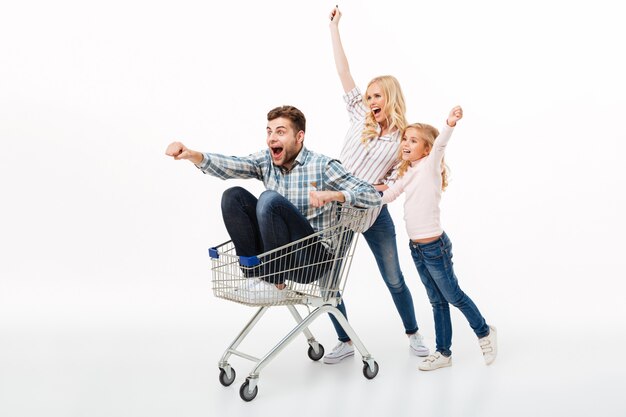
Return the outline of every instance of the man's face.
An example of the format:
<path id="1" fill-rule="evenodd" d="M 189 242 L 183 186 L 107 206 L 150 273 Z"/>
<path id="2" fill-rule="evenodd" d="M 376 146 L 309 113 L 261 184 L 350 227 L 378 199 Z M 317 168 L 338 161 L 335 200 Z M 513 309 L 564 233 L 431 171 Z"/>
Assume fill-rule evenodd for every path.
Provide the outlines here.
<path id="1" fill-rule="evenodd" d="M 303 131 L 295 132 L 291 121 L 286 118 L 280 117 L 268 122 L 267 127 L 267 144 L 269 148 L 273 163 L 288 170 L 292 168 L 296 157 L 302 148 L 304 133 Z"/>

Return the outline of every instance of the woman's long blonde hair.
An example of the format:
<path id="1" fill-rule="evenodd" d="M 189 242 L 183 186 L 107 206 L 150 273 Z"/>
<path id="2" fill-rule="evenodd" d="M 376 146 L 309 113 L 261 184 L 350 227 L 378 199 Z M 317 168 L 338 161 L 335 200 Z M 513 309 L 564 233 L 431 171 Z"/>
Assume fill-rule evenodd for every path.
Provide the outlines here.
<path id="1" fill-rule="evenodd" d="M 434 127 L 430 125 L 422 123 L 415 123 L 407 126 L 403 129 L 401 138 L 404 137 L 408 129 L 414 129 L 417 131 L 419 140 L 424 141 L 430 154 L 435 141 L 440 132 Z M 403 176 L 411 165 L 411 161 L 402 160 L 402 148 L 399 148 L 398 159 L 401 161 L 398 166 L 398 178 Z M 443 157 L 441 163 L 442 186 L 442 190 L 445 190 L 448 185 L 448 170 Z"/>
<path id="2" fill-rule="evenodd" d="M 379 84 L 385 96 L 386 104 L 382 110 L 387 116 L 389 131 L 397 130 L 401 131 L 406 127 L 407 123 L 405 115 L 406 111 L 406 107 L 404 97 L 399 83 L 395 77 L 389 75 L 385 75 L 374 78 L 370 81 L 367 87 L 368 89 L 374 82 Z M 370 110 L 366 116 L 365 125 L 361 137 L 361 141 L 365 144 L 371 140 L 379 136 L 378 129 L 378 124 L 375 119 L 373 114 Z M 369 108 L 367 101 L 367 89 L 363 98 L 364 104 Z"/>

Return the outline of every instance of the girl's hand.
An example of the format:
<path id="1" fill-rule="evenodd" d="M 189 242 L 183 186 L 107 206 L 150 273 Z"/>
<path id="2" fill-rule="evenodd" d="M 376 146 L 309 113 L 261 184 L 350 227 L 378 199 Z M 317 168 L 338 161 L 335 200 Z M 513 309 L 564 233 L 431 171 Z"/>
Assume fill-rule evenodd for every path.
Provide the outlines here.
<path id="1" fill-rule="evenodd" d="M 310 191 L 309 194 L 310 201 L 310 205 L 317 207 L 321 207 L 325 205 L 334 201 L 345 202 L 345 197 L 342 192 L 334 191 Z"/>
<path id="2" fill-rule="evenodd" d="M 341 13 L 339 10 L 338 6 L 336 6 L 331 12 L 329 16 L 330 21 L 330 25 L 333 25 L 338 26 L 340 18 L 341 18 Z"/>
<path id="3" fill-rule="evenodd" d="M 455 106 L 450 112 L 449 117 L 448 115 L 447 123 L 450 127 L 454 127 L 456 124 L 456 122 L 460 120 L 463 116 L 463 111 L 461 107 L 462 106 Z"/>

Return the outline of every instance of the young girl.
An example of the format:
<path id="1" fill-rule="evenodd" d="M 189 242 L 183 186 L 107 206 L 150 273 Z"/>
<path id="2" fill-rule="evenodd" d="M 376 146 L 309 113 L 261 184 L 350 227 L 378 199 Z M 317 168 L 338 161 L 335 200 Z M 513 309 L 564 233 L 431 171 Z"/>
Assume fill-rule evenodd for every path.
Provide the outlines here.
<path id="1" fill-rule="evenodd" d="M 351 125 L 346 135 L 340 155 L 340 159 L 347 170 L 357 177 L 372 184 L 382 184 L 397 163 L 396 158 L 400 142 L 400 133 L 406 125 L 404 98 L 398 81 L 393 76 L 379 76 L 370 81 L 363 95 L 353 80 L 340 38 L 338 25 L 342 15 L 337 7 L 330 12 L 330 28 L 334 59 L 343 90 Z M 391 295 L 409 340 L 409 348 L 412 353 L 419 356 L 428 356 L 429 350 L 424 344 L 417 325 L 412 297 L 408 287 L 405 283 L 398 259 L 395 228 L 387 207 L 383 205 L 381 209 L 371 211 L 367 229 L 363 234 L 376 260 L 379 271 Z M 354 349 L 349 338 L 334 317 L 330 315 L 338 335 L 339 342 L 331 352 L 324 357 L 324 363 L 336 363 L 354 354 Z M 312 192 L 312 202 L 317 199 L 319 204 L 324 204 L 333 198 L 331 194 L 323 191 Z M 337 307 L 346 315 L 345 305 L 342 303 Z"/>
<path id="2" fill-rule="evenodd" d="M 451 343 L 452 333 L 449 304 L 458 308 L 464 315 L 478 338 L 486 364 L 490 365 L 496 358 L 497 352 L 496 329 L 488 325 L 476 306 L 472 301 L 460 288 L 453 270 L 451 241 L 441 227 L 439 206 L 442 192 L 447 187 L 447 176 L 444 160 L 444 152 L 456 122 L 462 118 L 462 109 L 458 106 L 451 110 L 441 134 L 434 127 L 424 124 L 411 124 L 403 130 L 399 156 L 402 162 L 399 168 L 398 180 L 388 188 L 384 185 L 377 188 L 384 190 L 383 202 L 388 203 L 396 199 L 400 194 L 405 193 L 404 216 L 411 254 L 433 309 L 436 337 L 436 352 L 424 360 L 419 366 L 420 370 L 428 371 L 451 365 Z"/>

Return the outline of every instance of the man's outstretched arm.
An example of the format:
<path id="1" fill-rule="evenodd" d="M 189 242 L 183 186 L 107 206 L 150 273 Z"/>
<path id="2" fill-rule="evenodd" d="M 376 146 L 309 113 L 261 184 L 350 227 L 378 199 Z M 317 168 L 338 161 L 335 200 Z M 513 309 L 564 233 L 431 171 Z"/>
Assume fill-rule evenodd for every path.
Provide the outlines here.
<path id="1" fill-rule="evenodd" d="M 201 163 L 203 159 L 203 153 L 189 149 L 183 144 L 180 142 L 171 142 L 166 149 L 165 154 L 172 157 L 176 160 L 188 160 L 197 165 Z"/>

